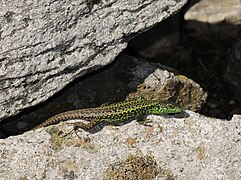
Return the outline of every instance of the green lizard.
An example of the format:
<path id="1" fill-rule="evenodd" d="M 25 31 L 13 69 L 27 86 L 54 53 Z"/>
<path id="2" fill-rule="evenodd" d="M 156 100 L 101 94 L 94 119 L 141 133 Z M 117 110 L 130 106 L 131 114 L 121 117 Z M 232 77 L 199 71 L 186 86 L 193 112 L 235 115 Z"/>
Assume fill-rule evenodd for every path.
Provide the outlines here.
<path id="1" fill-rule="evenodd" d="M 138 98 L 121 102 L 108 105 L 101 106 L 96 108 L 91 108 L 75 110 L 64 112 L 56 115 L 48 119 L 44 122 L 37 126 L 35 129 L 48 126 L 54 124 L 56 124 L 62 121 L 65 121 L 73 119 L 78 119 L 85 120 L 89 123 L 79 122 L 74 123 L 76 129 L 81 128 L 85 130 L 88 130 L 100 123 L 106 123 L 113 124 L 127 121 L 134 118 L 138 119 L 146 115 L 160 115 L 164 114 L 181 113 L 182 109 L 174 105 L 152 100 L 147 100 L 141 97 Z"/>

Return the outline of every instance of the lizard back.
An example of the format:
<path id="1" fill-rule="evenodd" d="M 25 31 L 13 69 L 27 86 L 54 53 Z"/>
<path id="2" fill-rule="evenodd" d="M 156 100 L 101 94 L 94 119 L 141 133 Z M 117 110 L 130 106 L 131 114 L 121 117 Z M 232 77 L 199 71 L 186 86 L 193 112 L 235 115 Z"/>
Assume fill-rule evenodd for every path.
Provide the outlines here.
<path id="1" fill-rule="evenodd" d="M 58 114 L 48 119 L 44 122 L 37 126 L 35 129 L 42 127 L 44 127 L 64 121 L 72 119 L 80 119 L 89 121 L 92 120 L 96 120 L 108 122 L 121 122 L 128 119 L 135 118 L 136 118 L 143 115 L 155 114 L 176 113 L 181 112 L 181 109 L 177 107 L 170 104 L 167 104 L 161 103 L 157 101 L 147 100 L 141 97 L 138 98 L 108 105 L 105 105 L 100 107 L 83 109 L 68 111 Z"/>

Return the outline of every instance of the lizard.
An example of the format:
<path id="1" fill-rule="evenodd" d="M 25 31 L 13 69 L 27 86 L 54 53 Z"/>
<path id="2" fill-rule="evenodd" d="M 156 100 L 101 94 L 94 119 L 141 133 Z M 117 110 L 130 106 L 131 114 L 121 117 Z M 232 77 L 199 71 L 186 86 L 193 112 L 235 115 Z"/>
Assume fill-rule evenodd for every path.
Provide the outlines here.
<path id="1" fill-rule="evenodd" d="M 73 110 L 64 112 L 53 116 L 48 119 L 34 128 L 35 129 L 51 125 L 56 124 L 62 121 L 77 119 L 88 121 L 88 123 L 80 122 L 75 122 L 74 125 L 76 131 L 79 128 L 86 130 L 88 130 L 101 123 L 114 124 L 127 121 L 135 118 L 138 119 L 144 116 L 153 114 L 154 115 L 173 114 L 182 112 L 182 109 L 172 104 L 160 102 L 155 100 L 147 100 L 142 97 L 137 98 L 107 105 L 104 105 L 99 107 Z"/>

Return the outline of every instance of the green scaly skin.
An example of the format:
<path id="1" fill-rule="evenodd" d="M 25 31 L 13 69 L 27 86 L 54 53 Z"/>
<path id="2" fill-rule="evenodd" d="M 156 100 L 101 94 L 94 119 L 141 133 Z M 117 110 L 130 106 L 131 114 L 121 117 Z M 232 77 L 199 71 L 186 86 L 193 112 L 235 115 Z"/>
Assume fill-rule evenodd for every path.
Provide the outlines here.
<path id="1" fill-rule="evenodd" d="M 88 121 L 88 123 L 78 122 L 75 123 L 75 129 L 80 128 L 85 129 L 83 130 L 88 130 L 100 123 L 104 123 L 113 124 L 117 123 L 124 122 L 131 119 L 138 119 L 146 115 L 154 115 L 173 114 L 182 112 L 182 109 L 178 107 L 171 104 L 164 103 L 158 102 L 160 101 L 147 100 L 141 97 L 139 98 L 125 101 L 108 105 L 100 106 L 102 107 L 84 109 L 76 110 L 69 111 L 58 114 L 48 119 L 44 122 L 33 129 L 36 129 L 41 127 L 45 127 L 50 125 L 60 123 L 58 122 L 74 119 L 79 119 Z"/>

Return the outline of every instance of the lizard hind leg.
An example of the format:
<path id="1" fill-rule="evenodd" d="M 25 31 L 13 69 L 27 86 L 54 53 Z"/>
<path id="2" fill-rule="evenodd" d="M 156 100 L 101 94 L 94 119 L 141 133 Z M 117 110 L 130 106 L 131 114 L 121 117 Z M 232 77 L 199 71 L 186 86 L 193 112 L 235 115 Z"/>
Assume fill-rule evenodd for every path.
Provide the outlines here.
<path id="1" fill-rule="evenodd" d="M 61 137 L 64 138 L 74 133 L 75 133 L 76 137 L 77 136 L 80 140 L 81 138 L 78 134 L 75 128 L 75 126 L 72 130 L 67 133 L 62 135 Z"/>

